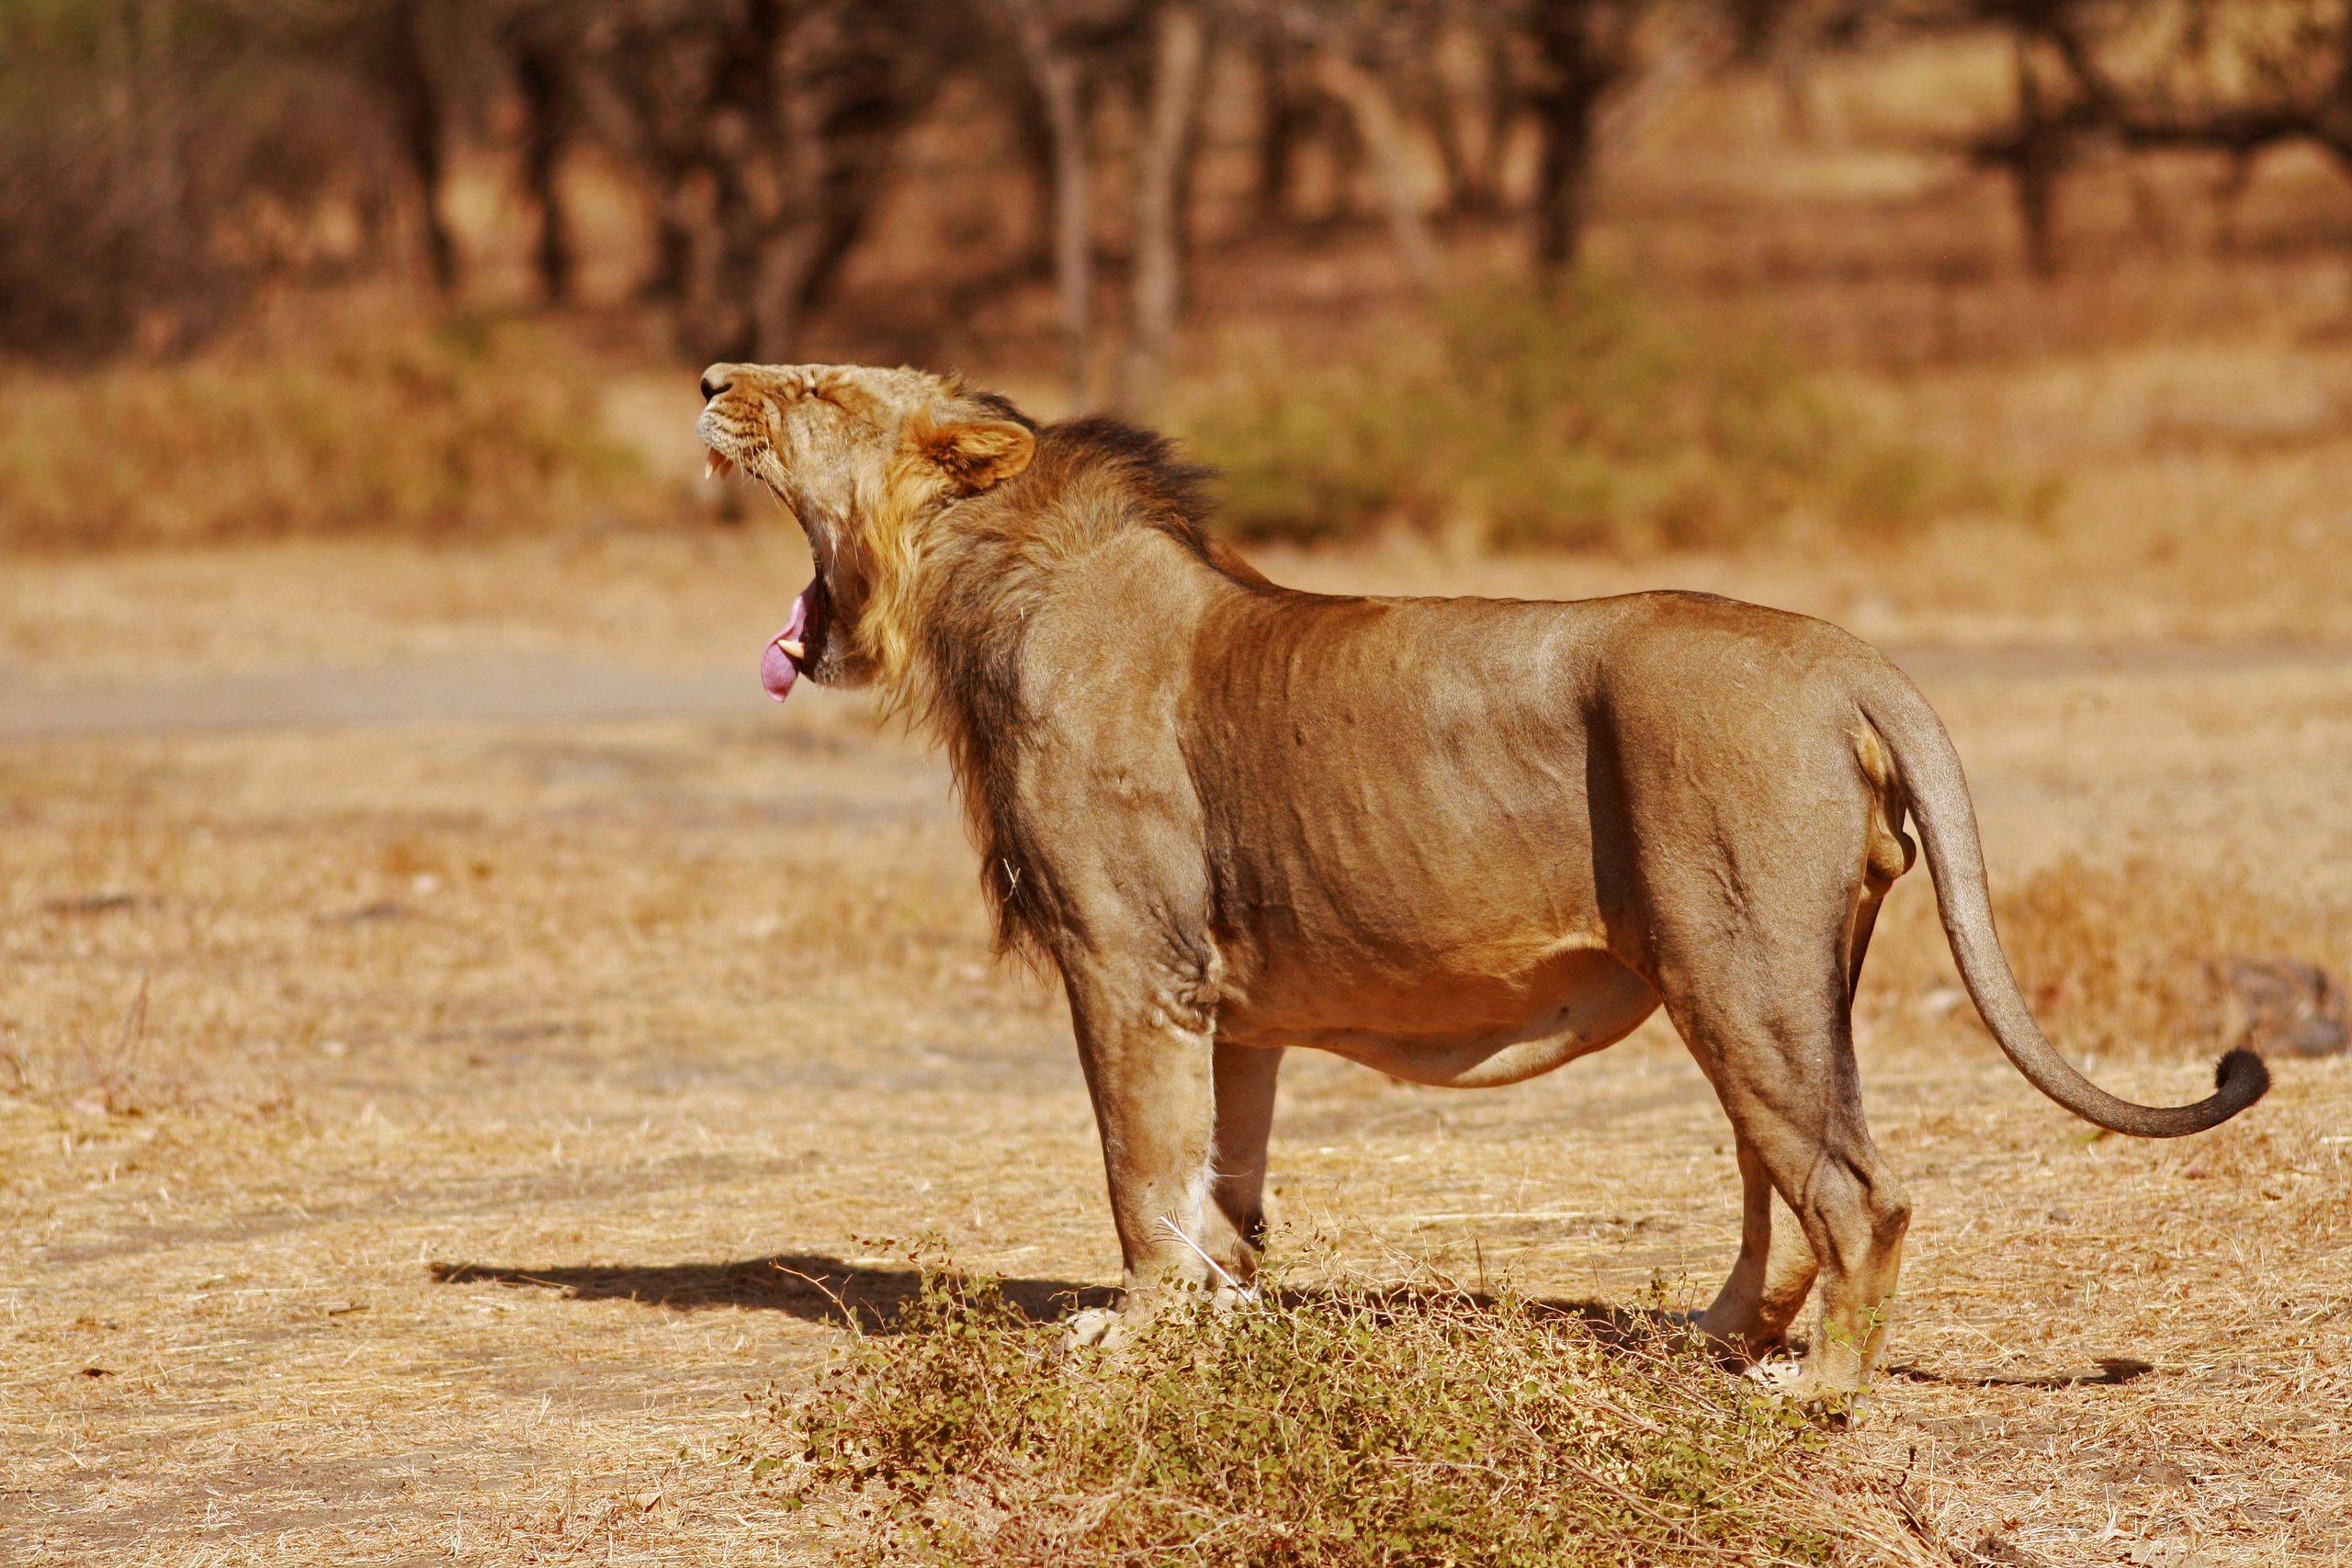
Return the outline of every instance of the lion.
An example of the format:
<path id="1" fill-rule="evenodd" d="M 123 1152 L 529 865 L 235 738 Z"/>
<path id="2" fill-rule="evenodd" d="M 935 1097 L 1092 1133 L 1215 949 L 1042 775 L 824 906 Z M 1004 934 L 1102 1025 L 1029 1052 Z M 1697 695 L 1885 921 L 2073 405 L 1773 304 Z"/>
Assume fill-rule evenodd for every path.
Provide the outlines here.
<path id="1" fill-rule="evenodd" d="M 1789 1394 L 1816 1404 L 1860 1395 L 1883 1351 L 1911 1205 L 1864 1123 L 1849 1014 L 1878 909 L 1922 840 L 1952 954 L 1984 1022 L 2025 1079 L 2072 1113 L 2118 1134 L 2167 1138 L 2211 1129 L 2260 1099 L 2269 1077 L 2254 1052 L 2224 1055 L 2210 1098 L 2170 1109 L 2125 1101 L 2088 1081 L 2039 1032 L 1996 939 L 1973 805 L 1952 742 L 1925 698 L 1883 654 L 1827 623 L 1708 594 L 1658 592 L 1567 603 L 1320 595 L 1274 584 L 1207 533 L 1206 478 L 1159 436 L 1098 415 L 1044 424 L 957 378 L 910 369 L 718 364 L 704 373 L 698 429 L 719 477 L 739 468 L 773 492 L 805 530 L 817 572 L 762 660 L 766 687 L 781 700 L 797 680 L 876 688 L 881 705 L 944 743 L 978 849 L 1001 946 L 1041 960 L 1063 982 L 1100 1135 L 1124 1269 L 1122 1306 L 1074 1319 L 1072 1339 L 1102 1344 L 1188 1290 L 1246 1295 L 1262 1247 L 1268 1139 L 1284 1051 L 1319 1048 L 1418 1084 L 1474 1088 L 1514 1084 L 1611 1045 L 1664 1007 L 1734 1128 L 1744 1213 L 1737 1261 L 1695 1326 L 1736 1367 L 1777 1351 L 1817 1280 L 1820 1325 Z"/>

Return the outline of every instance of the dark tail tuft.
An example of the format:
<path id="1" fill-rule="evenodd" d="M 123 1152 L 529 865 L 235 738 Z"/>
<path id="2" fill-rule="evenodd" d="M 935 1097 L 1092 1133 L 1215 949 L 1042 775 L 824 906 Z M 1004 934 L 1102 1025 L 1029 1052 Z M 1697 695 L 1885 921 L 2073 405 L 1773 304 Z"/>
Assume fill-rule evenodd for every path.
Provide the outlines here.
<path id="1" fill-rule="evenodd" d="M 2271 1077 L 2266 1064 L 2258 1053 L 2245 1047 L 2236 1047 L 2228 1051 L 2218 1062 L 2215 1078 L 2217 1089 L 2241 1106 L 2249 1105 L 2267 1093 L 2271 1085 Z"/>

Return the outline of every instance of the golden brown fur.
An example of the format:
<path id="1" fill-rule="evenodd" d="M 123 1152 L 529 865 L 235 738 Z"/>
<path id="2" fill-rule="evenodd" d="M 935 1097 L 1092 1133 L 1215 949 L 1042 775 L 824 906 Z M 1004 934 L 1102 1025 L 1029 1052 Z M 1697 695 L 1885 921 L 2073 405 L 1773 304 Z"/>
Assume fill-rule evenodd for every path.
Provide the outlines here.
<path id="1" fill-rule="evenodd" d="M 2006 1053 L 2033 1084 L 2074 1112 L 2119 1132 L 2168 1137 L 2218 1124 L 2264 1092 L 2260 1061 L 2233 1052 L 2209 1100 L 2166 1110 L 2119 1100 L 2083 1078 L 2034 1028 L 1995 938 L 1972 810 L 1950 740 L 1918 693 L 1875 651 L 1826 624 L 1699 594 L 1647 594 L 1573 604 L 1345 598 L 1272 585 L 1207 537 L 1200 479 L 1159 437 L 1096 418 L 1038 428 L 1003 401 L 914 370 L 716 366 L 706 376 L 705 440 L 772 489 L 802 521 L 820 570 L 806 668 L 819 681 L 876 682 L 884 702 L 947 745 L 1004 943 L 1047 960 L 1063 978 L 1101 1133 L 1132 1314 L 1185 1284 L 1238 1289 L 1253 1269 L 1276 1071 L 1286 1046 L 1325 1049 L 1419 1082 L 1470 1087 L 1515 1082 L 1613 1043 L 1665 1006 L 1731 1117 L 1745 1198 L 1741 1255 L 1700 1326 L 1736 1357 L 1777 1346 L 1818 1276 L 1824 1320 L 1798 1393 L 1829 1398 L 1859 1391 L 1883 1345 L 1909 1207 L 1863 1123 L 1848 1016 L 1881 898 L 1913 857 L 1905 819 L 1921 833 L 1962 978 Z M 1077 1334 L 1114 1337 L 1118 1320 L 1097 1314 Z"/>

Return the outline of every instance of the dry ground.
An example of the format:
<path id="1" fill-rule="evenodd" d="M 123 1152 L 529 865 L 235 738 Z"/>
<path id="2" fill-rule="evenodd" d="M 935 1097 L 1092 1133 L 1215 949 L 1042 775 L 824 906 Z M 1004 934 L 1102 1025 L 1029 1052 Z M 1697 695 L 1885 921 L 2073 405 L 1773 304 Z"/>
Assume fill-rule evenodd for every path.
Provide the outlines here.
<path id="1" fill-rule="evenodd" d="M 892 1244 L 933 1235 L 963 1261 L 1012 1275 L 1038 1311 L 1116 1272 L 1091 1123 L 1057 998 L 989 964 L 975 882 L 939 767 L 831 693 L 760 702 L 749 655 L 799 575 L 788 546 L 619 541 L 564 554 L 543 544 L 435 558 L 312 546 L 12 569 L 0 794 L 0 1562 L 825 1561 L 829 1543 L 761 1497 L 721 1456 L 763 1383 L 804 1381 L 845 1333 L 831 1297 L 884 1307 L 910 1280 Z M 2296 1563 L 2352 1555 L 2352 1060 L 2281 1061 L 2271 1100 L 2216 1135 L 2171 1145 L 2093 1137 L 2020 1083 L 1951 992 L 1923 876 L 1899 889 L 1866 992 L 1863 1065 L 1878 1131 L 1918 1199 L 1896 1359 L 1854 1442 L 1916 1472 L 1946 1529 L 2054 1562 Z M 1978 789 L 1996 870 L 2039 891 L 2011 935 L 2046 1014 L 2095 1034 L 2107 1003 L 2069 995 L 2098 964 L 2065 955 L 2118 921 L 2143 958 L 2229 956 L 2250 941 L 2343 968 L 2352 896 L 2352 656 L 2322 627 L 2245 637 L 2180 608 L 2161 642 L 2131 616 L 2131 585 L 2019 591 L 2040 617 L 1964 625 L 1919 590 L 1883 599 L 1795 559 L 1674 562 L 1654 572 L 1840 610 L 1904 654 L 1952 724 Z M 1672 1036 L 1656 1024 L 1611 1052 L 1514 1090 L 1449 1095 L 1304 1055 L 1291 1065 L 1274 1158 L 1282 1217 L 1363 1267 L 1508 1274 L 1531 1291 L 1615 1302 L 1710 1291 L 1736 1244 L 1736 1179 L 1719 1111 Z M 1637 575 L 1589 563 L 1455 562 L 1373 555 L 1283 565 L 1293 576 L 1563 592 Z M 2176 1041 L 2105 1051 L 2100 1077 L 2150 1100 L 2198 1093 L 2218 1040 L 2195 1022 Z M 415 722 L 332 724 L 343 663 L 404 668 Z M 618 670 L 693 695 L 673 717 L 642 717 Z M 289 670 L 256 694 L 208 671 Z M 102 733 L 41 734 L 65 708 Z M 483 706 L 502 678 L 527 695 Z"/>

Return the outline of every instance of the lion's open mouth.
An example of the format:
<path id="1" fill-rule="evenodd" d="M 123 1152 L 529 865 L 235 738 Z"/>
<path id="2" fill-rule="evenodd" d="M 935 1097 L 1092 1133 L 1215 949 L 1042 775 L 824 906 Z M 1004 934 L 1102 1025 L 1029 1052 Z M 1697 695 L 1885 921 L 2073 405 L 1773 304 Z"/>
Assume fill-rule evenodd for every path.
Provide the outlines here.
<path id="1" fill-rule="evenodd" d="M 820 610 L 820 580 L 814 580 L 795 600 L 787 623 L 771 640 L 763 651 L 761 665 L 763 685 L 774 700 L 781 702 L 789 694 L 808 659 L 808 646 L 816 635 Z"/>
<path id="2" fill-rule="evenodd" d="M 783 702 L 809 663 L 809 649 L 820 637 L 824 601 L 821 572 L 797 596 L 786 624 L 770 640 L 760 658 L 762 684 L 774 700 Z M 712 444 L 707 449 L 706 478 L 723 480 L 740 472 L 753 477 L 740 461 Z M 707 443 L 713 441 L 707 412 L 701 429 Z"/>

